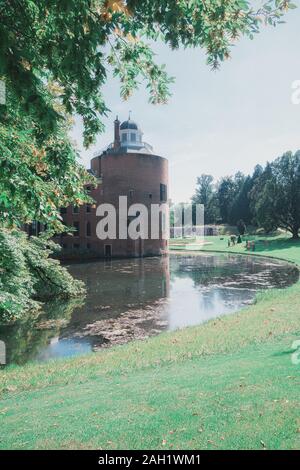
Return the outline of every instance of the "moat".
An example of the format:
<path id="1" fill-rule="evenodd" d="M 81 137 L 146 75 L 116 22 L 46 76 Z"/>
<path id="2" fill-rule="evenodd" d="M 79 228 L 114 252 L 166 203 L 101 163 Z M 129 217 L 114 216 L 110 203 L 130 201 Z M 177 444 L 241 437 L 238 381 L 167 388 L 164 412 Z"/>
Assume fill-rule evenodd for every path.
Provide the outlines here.
<path id="1" fill-rule="evenodd" d="M 57 301 L 46 304 L 43 312 L 10 326 L 0 326 L 0 339 L 6 342 L 8 363 L 23 364 L 30 360 L 45 361 L 52 359 L 83 354 L 138 339 L 143 339 L 167 330 L 172 330 L 202 323 L 210 319 L 232 313 L 253 302 L 258 291 L 273 288 L 285 288 L 297 281 L 299 277 L 299 270 L 292 265 L 271 259 L 235 255 L 202 253 L 197 255 L 189 254 L 179 255 L 173 254 L 168 257 L 103 261 L 70 265 L 69 269 L 72 274 L 86 283 L 88 290 L 86 298 L 76 299 L 70 302 Z"/>

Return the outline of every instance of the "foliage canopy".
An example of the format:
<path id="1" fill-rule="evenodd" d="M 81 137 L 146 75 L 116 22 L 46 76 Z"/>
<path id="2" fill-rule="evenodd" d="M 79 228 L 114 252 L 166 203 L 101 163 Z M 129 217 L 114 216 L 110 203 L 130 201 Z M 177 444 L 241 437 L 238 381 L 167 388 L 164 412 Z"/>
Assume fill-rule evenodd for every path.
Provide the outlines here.
<path id="1" fill-rule="evenodd" d="M 44 92 L 46 82 L 51 80 L 62 88 L 58 98 L 68 114 L 81 114 L 84 124 L 84 136 L 86 145 L 92 142 L 95 134 L 104 129 L 100 117 L 108 111 L 101 88 L 107 79 L 108 69 L 112 66 L 113 73 L 121 79 L 121 96 L 126 99 L 137 86 L 140 78 L 145 79 L 152 103 L 166 102 L 169 94 L 168 85 L 171 81 L 164 68 L 156 63 L 149 41 L 163 41 L 174 49 L 180 47 L 201 47 L 206 51 L 208 62 L 212 67 L 217 67 L 221 61 L 229 57 L 232 44 L 243 35 L 252 38 L 259 30 L 262 23 L 276 25 L 281 19 L 285 12 L 295 6 L 288 0 L 268 0 L 258 11 L 251 7 L 251 2 L 244 0 L 129 0 L 13 0 L 9 2 L 0 0 L 0 74 L 12 87 L 22 107 L 26 113 L 30 110 L 42 134 L 56 128 L 59 119 L 63 117 Z"/>

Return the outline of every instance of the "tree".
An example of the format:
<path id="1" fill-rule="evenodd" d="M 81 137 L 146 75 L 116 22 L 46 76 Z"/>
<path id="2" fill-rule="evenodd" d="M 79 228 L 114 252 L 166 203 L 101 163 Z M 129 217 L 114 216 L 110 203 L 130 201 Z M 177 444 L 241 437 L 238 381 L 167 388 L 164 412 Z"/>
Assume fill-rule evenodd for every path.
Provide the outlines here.
<path id="1" fill-rule="evenodd" d="M 45 85 L 50 78 L 61 87 L 60 100 L 69 114 L 77 113 L 83 117 L 85 145 L 93 141 L 95 134 L 104 129 L 100 117 L 108 112 L 102 93 L 102 88 L 107 79 L 107 72 L 109 65 L 116 76 L 120 77 L 122 97 L 127 98 L 137 86 L 140 78 L 146 81 L 152 103 L 165 102 L 169 96 L 168 85 L 170 81 L 164 67 L 154 63 L 154 54 L 147 42 L 160 39 L 174 49 L 180 47 L 201 47 L 206 51 L 208 62 L 212 67 L 218 67 L 220 62 L 229 57 L 232 44 L 241 36 L 253 37 L 259 30 L 262 23 L 276 25 L 288 9 L 294 7 L 289 0 L 268 0 L 257 12 L 247 0 L 213 1 L 183 0 L 87 0 L 11 0 L 0 0 L 0 16 L 1 20 L 0 35 L 0 74 L 13 89 L 23 109 L 33 111 L 41 133 L 55 128 L 61 115 L 44 94 Z"/>
<path id="2" fill-rule="evenodd" d="M 230 219 L 231 223 L 235 224 L 241 219 L 247 224 L 251 224 L 253 217 L 251 209 L 250 199 L 250 195 L 254 182 L 253 178 L 251 176 L 247 176 L 243 181 L 239 190 L 234 200 L 230 213 Z"/>
<path id="3" fill-rule="evenodd" d="M 37 300 L 46 300 L 53 297 L 62 299 L 66 299 L 75 296 L 84 295 L 85 291 L 83 283 L 79 281 L 75 281 L 66 269 L 61 266 L 57 260 L 51 258 L 51 255 L 57 250 L 57 246 L 52 242 L 42 237 L 32 237 L 28 239 L 24 231 L 16 230 L 10 230 L 2 229 L 0 232 L 0 270 L 1 274 L 0 281 L 0 315 L 1 323 L 14 321 L 20 318 L 26 310 L 34 311 L 40 309 L 41 303 Z"/>
<path id="4" fill-rule="evenodd" d="M 195 203 L 202 204 L 206 207 L 208 205 L 209 201 L 212 196 L 213 192 L 213 177 L 210 175 L 203 174 L 199 177 L 197 177 L 196 190 L 194 197 L 193 195 L 193 200 Z"/>
<path id="5" fill-rule="evenodd" d="M 239 234 L 240 235 L 244 235 L 246 231 L 246 226 L 245 222 L 241 219 L 237 222 L 237 227 Z"/>
<path id="6" fill-rule="evenodd" d="M 78 205 L 84 202 L 92 202 L 84 190 L 84 185 L 96 181 L 78 162 L 78 156 L 67 136 L 67 129 L 63 122 L 58 124 L 56 131 L 41 138 L 38 134 L 35 121 L 30 113 L 25 114 L 19 105 L 16 98 L 12 93 L 8 91 L 6 108 L 2 115 L 2 123 L 0 120 L 0 223 L 6 227 L 20 227 L 35 220 L 48 225 L 50 231 L 61 232 L 63 227 L 58 209 L 73 203 Z"/>
<path id="7" fill-rule="evenodd" d="M 215 189 L 208 203 L 208 205 L 205 211 L 205 220 L 207 220 L 206 224 L 207 223 L 216 224 L 220 222 L 220 215 L 219 202 L 216 191 Z"/>
<path id="8" fill-rule="evenodd" d="M 277 229 L 278 227 L 272 215 L 273 209 L 273 202 L 271 197 L 267 194 L 266 189 L 268 183 L 272 177 L 272 173 L 271 164 L 268 162 L 265 168 L 257 179 L 252 189 L 250 194 L 251 204 L 251 209 L 254 214 L 254 223 L 258 226 L 263 227 L 266 232 L 269 233 Z M 260 199 L 262 194 L 264 194 L 264 198 Z"/>
<path id="9" fill-rule="evenodd" d="M 220 212 L 221 219 L 223 223 L 230 223 L 230 216 L 231 210 L 236 194 L 236 187 L 234 179 L 231 177 L 223 177 L 219 183 L 218 188 L 218 198 L 219 202 Z"/>
<path id="10" fill-rule="evenodd" d="M 195 204 L 201 204 L 204 206 L 204 210 L 205 224 L 216 223 L 219 216 L 218 200 L 217 200 L 215 192 L 215 187 L 213 183 L 213 177 L 210 175 L 203 174 L 199 177 L 197 177 L 197 181 L 195 194 L 192 198 L 192 202 Z"/>
<path id="11" fill-rule="evenodd" d="M 286 153 L 281 157 L 277 158 L 273 163 L 268 163 L 264 171 L 257 181 L 251 194 L 256 214 L 257 221 L 269 231 L 278 228 L 282 228 L 292 233 L 293 239 L 299 239 L 300 219 L 300 150 L 293 155 L 291 151 Z"/>
<path id="12" fill-rule="evenodd" d="M 0 80 L 5 81 L 7 93 L 6 104 L 0 106 L 0 119 L 2 143 L 2 167 L 7 165 L 8 169 L 0 178 L 5 193 L 0 210 L 0 221 L 13 223 L 34 218 L 48 218 L 49 226 L 59 221 L 58 207 L 63 198 L 67 204 L 73 196 L 80 204 L 85 198 L 83 188 L 87 176 L 76 163 L 76 155 L 66 136 L 66 124 L 68 117 L 76 113 L 82 116 L 84 127 L 84 141 L 86 146 L 93 142 L 95 135 L 103 130 L 102 118 L 108 111 L 102 92 L 110 67 L 121 82 L 121 96 L 126 100 L 137 86 L 141 78 L 146 81 L 151 103 L 165 103 L 170 95 L 168 86 L 172 80 L 167 74 L 164 67 L 155 63 L 153 51 L 147 42 L 159 39 L 173 47 L 201 47 L 206 51 L 209 64 L 214 67 L 229 56 L 232 43 L 239 37 L 245 35 L 252 38 L 253 34 L 258 33 L 262 22 L 276 25 L 284 14 L 292 5 L 289 0 L 270 0 L 256 12 L 248 1 L 235 0 L 220 2 L 209 1 L 161 0 L 37 0 L 0 0 Z M 46 187 L 42 180 L 52 186 L 53 191 L 43 199 Z M 21 204 L 19 190 L 25 179 L 25 186 L 22 190 L 26 196 Z M 68 181 L 61 176 L 63 172 L 70 174 Z M 11 175 L 17 171 L 15 181 L 11 182 Z M 11 211 L 20 208 L 13 217 Z"/>

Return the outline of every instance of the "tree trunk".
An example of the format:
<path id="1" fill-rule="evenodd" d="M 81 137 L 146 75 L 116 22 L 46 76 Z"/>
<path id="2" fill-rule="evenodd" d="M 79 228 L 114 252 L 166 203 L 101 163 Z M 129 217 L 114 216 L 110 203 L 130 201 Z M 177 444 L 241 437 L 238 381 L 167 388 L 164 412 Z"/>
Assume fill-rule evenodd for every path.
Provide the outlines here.
<path id="1" fill-rule="evenodd" d="M 292 232 L 293 238 L 292 236 L 293 240 L 298 240 L 299 238 L 299 227 L 294 227 Z"/>

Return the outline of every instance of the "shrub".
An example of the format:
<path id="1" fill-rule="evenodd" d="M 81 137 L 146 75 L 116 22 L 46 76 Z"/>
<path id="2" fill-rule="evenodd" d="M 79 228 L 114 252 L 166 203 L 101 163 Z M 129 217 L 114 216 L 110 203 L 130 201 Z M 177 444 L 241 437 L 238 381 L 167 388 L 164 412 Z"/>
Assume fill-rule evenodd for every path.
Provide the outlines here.
<path id="1" fill-rule="evenodd" d="M 19 318 L 28 310 L 38 310 L 41 305 L 41 301 L 56 298 L 70 298 L 78 295 L 82 295 L 85 291 L 84 284 L 80 281 L 73 279 L 66 268 L 60 265 L 59 261 L 51 258 L 51 254 L 60 249 L 55 243 L 42 236 L 38 238 L 34 237 L 28 238 L 25 232 L 18 230 L 0 229 L 0 321 L 4 323 L 13 321 Z"/>

